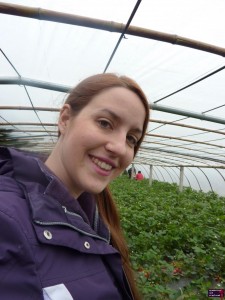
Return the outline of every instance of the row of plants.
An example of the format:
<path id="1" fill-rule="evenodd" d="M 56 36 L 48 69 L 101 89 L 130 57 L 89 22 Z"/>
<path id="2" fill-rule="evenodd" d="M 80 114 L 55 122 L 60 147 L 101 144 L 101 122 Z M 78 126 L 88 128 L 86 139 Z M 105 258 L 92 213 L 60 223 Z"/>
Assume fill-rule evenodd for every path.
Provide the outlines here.
<path id="1" fill-rule="evenodd" d="M 186 188 L 183 192 L 179 192 L 176 184 L 163 183 L 154 181 L 152 186 L 150 187 L 147 179 L 140 181 L 131 180 L 124 174 L 111 183 L 111 189 L 119 207 L 122 225 L 129 246 L 133 268 L 136 272 L 138 285 L 144 299 L 168 299 L 179 300 L 186 299 L 195 300 L 208 299 L 208 290 L 213 288 L 220 289 L 225 288 L 225 199 L 212 192 L 205 193 Z"/>

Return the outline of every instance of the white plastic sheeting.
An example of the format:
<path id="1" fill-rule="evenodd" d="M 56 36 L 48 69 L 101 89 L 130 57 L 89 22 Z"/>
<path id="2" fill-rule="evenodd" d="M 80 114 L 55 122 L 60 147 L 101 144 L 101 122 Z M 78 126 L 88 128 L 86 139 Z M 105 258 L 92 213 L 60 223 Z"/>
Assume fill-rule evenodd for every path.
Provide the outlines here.
<path id="1" fill-rule="evenodd" d="M 137 168 L 141 166 L 147 176 L 149 172 L 149 165 L 154 165 L 154 178 L 171 182 L 179 182 L 179 167 L 185 165 L 184 185 L 207 191 L 213 190 L 225 196 L 225 150 L 225 124 L 219 123 L 219 120 L 224 120 L 225 106 L 225 60 L 223 56 L 183 46 L 135 36 L 125 33 L 106 72 L 114 72 L 131 76 L 141 85 L 149 99 L 149 103 L 177 109 L 184 112 L 184 116 L 166 112 L 162 112 L 155 109 L 151 111 L 151 120 L 148 135 L 135 160 Z M 0 12 L 0 117 L 1 129 L 12 129 L 11 137 L 34 142 L 32 150 L 43 151 L 51 149 L 57 137 L 57 112 L 37 108 L 60 108 L 66 93 L 23 85 L 9 84 L 11 79 L 19 76 L 35 81 L 43 81 L 61 86 L 71 87 L 87 76 L 104 71 L 121 34 L 102 30 L 5 14 Z M 136 26 L 195 40 L 225 48 L 225 19 L 223 15 L 225 10 L 225 2 L 221 0 L 142 0 L 131 22 L 130 26 Z M 13 4 L 39 8 L 126 24 L 137 2 L 132 0 L 81 0 L 45 1 L 4 1 Z M 211 122 L 185 116 L 186 111 L 203 115 L 218 118 L 218 122 Z M 221 71 L 173 95 L 165 97 L 211 73 L 220 67 Z M 31 109 L 18 110 L 19 106 Z M 8 82 L 3 84 L 3 80 L 9 78 Z M 164 123 L 173 121 L 173 125 Z M 5 108 L 12 105 L 13 109 Z"/>

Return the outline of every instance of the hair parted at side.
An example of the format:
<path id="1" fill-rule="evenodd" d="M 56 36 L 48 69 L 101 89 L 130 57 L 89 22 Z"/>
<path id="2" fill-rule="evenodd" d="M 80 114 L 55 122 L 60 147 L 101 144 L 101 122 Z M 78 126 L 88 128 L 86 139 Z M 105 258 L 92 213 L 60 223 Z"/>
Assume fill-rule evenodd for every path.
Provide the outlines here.
<path id="1" fill-rule="evenodd" d="M 140 99 L 144 106 L 146 114 L 143 126 L 143 132 L 141 138 L 138 142 L 134 150 L 134 154 L 136 154 L 144 137 L 148 125 L 149 119 L 149 104 L 147 99 L 143 91 L 136 81 L 126 76 L 119 76 L 113 73 L 104 73 L 102 74 L 98 74 L 90 76 L 83 80 L 74 87 L 70 92 L 65 102 L 70 105 L 75 115 L 79 113 L 92 99 L 95 96 L 107 89 L 115 87 L 123 87 L 128 89 L 136 94 Z"/>
<path id="2" fill-rule="evenodd" d="M 72 89 L 65 103 L 70 105 L 75 116 L 91 101 L 93 97 L 108 89 L 116 87 L 123 87 L 135 93 L 143 104 L 145 111 L 145 118 L 143 126 L 142 136 L 135 147 L 134 151 L 134 155 L 136 154 L 143 139 L 148 126 L 149 118 L 149 104 L 145 95 L 140 86 L 131 78 L 124 76 L 119 76 L 113 73 L 105 73 L 91 76 L 85 79 Z M 100 194 L 96 195 L 96 200 L 100 215 L 109 228 L 111 235 L 111 244 L 119 251 L 121 255 L 123 268 L 130 286 L 134 299 L 139 300 L 140 296 L 136 286 L 134 274 L 130 262 L 128 248 L 123 233 L 120 222 L 119 214 L 111 193 L 109 187 L 106 187 Z"/>

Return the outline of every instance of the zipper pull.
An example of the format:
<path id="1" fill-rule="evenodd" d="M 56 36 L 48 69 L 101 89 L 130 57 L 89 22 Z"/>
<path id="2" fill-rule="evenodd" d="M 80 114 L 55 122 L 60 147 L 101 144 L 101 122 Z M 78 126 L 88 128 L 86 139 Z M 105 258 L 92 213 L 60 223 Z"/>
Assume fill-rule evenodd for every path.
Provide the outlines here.
<path id="1" fill-rule="evenodd" d="M 62 206 L 63 209 L 66 214 L 67 212 L 67 208 L 64 206 Z"/>

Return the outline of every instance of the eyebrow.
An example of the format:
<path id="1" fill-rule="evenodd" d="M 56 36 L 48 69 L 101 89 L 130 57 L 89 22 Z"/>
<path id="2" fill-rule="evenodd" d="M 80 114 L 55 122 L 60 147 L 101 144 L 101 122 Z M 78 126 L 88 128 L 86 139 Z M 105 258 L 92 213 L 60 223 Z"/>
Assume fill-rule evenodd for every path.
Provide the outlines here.
<path id="1" fill-rule="evenodd" d="M 109 109 L 105 108 L 100 111 L 108 113 L 113 119 L 114 119 L 118 121 L 120 121 L 123 119 L 114 112 Z M 138 134 L 141 134 L 141 136 L 143 132 L 144 131 L 139 128 L 134 128 L 136 129 L 131 130 L 134 131 Z"/>

